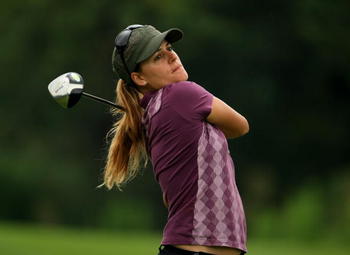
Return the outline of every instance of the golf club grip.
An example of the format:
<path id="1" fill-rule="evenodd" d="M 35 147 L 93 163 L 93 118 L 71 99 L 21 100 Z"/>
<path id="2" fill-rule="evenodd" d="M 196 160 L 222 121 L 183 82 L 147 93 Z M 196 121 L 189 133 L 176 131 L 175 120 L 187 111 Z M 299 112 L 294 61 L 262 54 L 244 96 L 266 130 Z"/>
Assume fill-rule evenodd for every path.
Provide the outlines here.
<path id="1" fill-rule="evenodd" d="M 89 94 L 85 92 L 82 92 L 82 95 L 92 99 L 96 101 L 98 101 L 109 105 L 121 110 L 125 111 L 124 107 L 114 104 L 114 103 L 102 98 Z"/>

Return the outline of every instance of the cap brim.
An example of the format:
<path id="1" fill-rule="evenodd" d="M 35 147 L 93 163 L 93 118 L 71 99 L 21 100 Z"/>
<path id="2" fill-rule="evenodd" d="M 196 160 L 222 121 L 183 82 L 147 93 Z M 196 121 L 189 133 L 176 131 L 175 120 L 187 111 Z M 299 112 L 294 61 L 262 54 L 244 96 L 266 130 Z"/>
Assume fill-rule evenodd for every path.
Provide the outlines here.
<path id="1" fill-rule="evenodd" d="M 159 48 L 161 44 L 164 40 L 168 41 L 169 43 L 173 43 L 180 40 L 183 36 L 183 32 L 179 29 L 175 28 L 172 28 L 158 35 L 153 37 L 145 47 L 145 48 L 142 53 L 138 58 L 136 62 L 138 64 L 152 56 Z"/>

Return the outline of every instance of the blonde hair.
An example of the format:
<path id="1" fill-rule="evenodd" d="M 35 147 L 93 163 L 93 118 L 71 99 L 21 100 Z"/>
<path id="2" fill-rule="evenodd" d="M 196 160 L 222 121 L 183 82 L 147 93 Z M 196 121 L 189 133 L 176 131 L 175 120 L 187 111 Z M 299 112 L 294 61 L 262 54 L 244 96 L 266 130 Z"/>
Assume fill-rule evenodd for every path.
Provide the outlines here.
<path id="1" fill-rule="evenodd" d="M 118 109 L 111 110 L 114 116 L 123 115 L 114 124 L 112 129 L 108 132 L 107 137 L 113 137 L 109 146 L 108 154 L 104 171 L 104 184 L 108 189 L 112 189 L 114 185 L 120 190 L 121 185 L 132 179 L 136 176 L 143 164 L 146 165 L 148 157 L 146 149 L 144 132 L 141 121 L 143 110 L 139 103 L 139 93 L 135 87 L 127 85 L 124 81 L 120 79 L 117 84 L 116 89 L 116 99 L 117 103 L 125 108 L 125 113 Z"/>

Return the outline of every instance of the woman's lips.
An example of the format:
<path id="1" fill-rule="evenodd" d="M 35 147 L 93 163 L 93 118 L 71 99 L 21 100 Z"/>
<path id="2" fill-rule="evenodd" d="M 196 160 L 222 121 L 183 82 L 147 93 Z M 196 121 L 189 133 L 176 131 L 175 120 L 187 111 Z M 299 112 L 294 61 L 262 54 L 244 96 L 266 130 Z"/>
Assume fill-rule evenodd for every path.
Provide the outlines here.
<path id="1" fill-rule="evenodd" d="M 181 68 L 182 68 L 182 65 L 177 66 L 174 70 L 173 68 L 172 74 L 173 73 L 177 71 Z"/>

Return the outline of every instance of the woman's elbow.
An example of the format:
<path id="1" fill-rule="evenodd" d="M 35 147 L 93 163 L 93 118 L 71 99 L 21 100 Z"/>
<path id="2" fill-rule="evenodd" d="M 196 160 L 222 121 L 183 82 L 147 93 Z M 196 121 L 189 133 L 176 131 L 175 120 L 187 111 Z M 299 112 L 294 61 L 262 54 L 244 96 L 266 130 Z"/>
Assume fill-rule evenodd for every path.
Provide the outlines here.
<path id="1" fill-rule="evenodd" d="M 249 125 L 248 121 L 244 118 L 244 119 L 241 132 L 241 136 L 242 136 L 248 133 L 250 128 Z"/>
<path id="2" fill-rule="evenodd" d="M 239 126 L 236 125 L 235 128 L 233 128 L 229 130 L 224 130 L 227 132 L 224 132 L 226 137 L 226 138 L 231 139 L 237 138 L 246 135 L 249 131 L 249 125 L 248 121 L 244 118 L 241 122 Z"/>
<path id="3" fill-rule="evenodd" d="M 249 131 L 249 124 L 247 120 L 245 119 L 240 128 L 238 131 L 238 135 L 237 133 L 236 137 L 240 137 L 246 135 Z"/>

